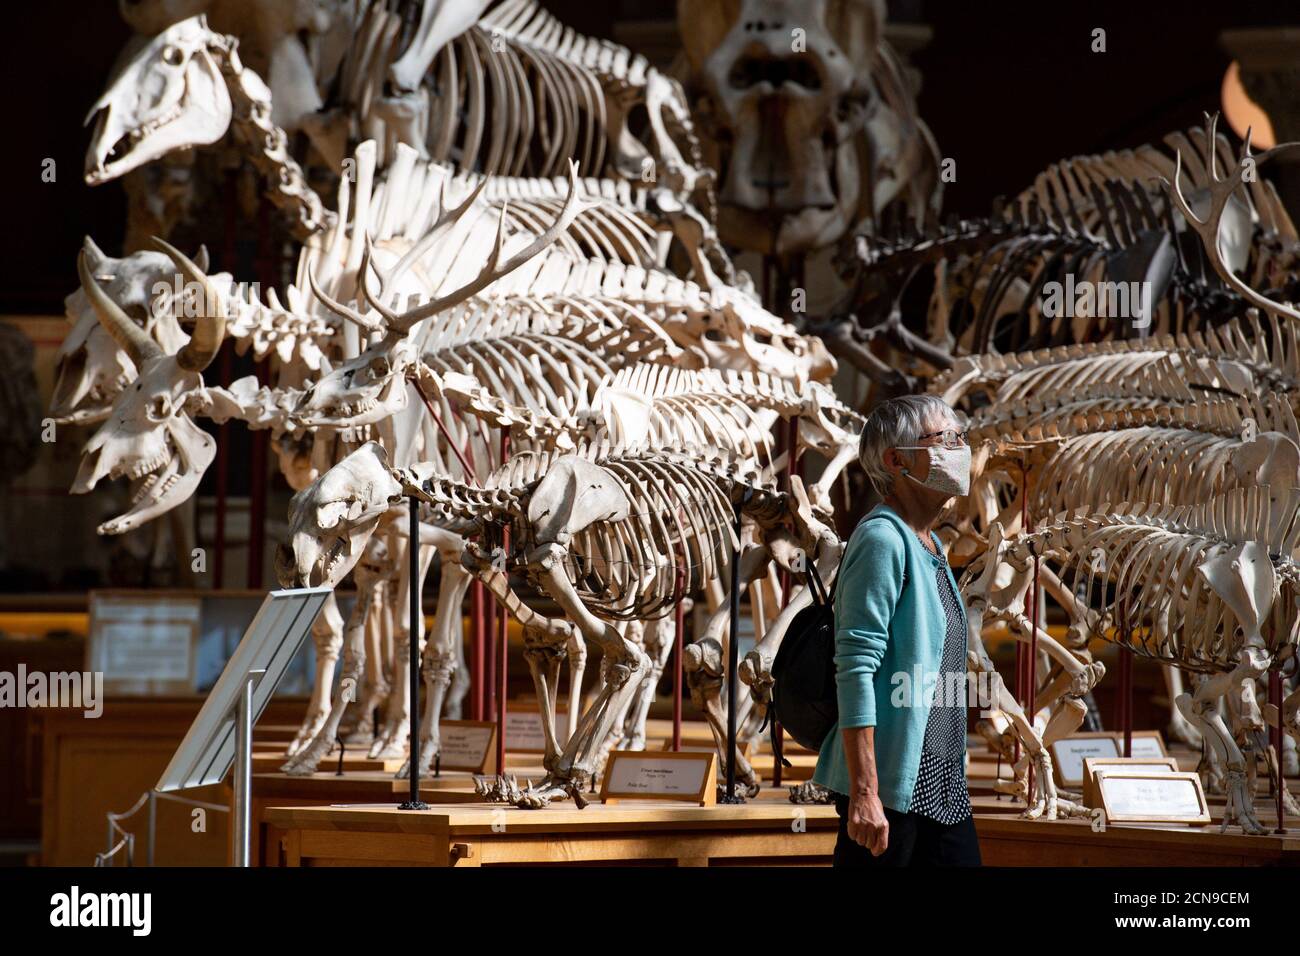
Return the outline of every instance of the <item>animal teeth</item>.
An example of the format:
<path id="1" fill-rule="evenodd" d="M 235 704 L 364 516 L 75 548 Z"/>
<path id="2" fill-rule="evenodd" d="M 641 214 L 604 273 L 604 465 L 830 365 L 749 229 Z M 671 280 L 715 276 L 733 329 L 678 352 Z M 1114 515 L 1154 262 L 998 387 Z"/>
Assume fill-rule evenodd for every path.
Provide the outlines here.
<path id="1" fill-rule="evenodd" d="M 141 485 L 137 491 L 132 497 L 131 502 L 133 505 L 138 503 L 146 497 L 150 490 L 157 480 L 156 474 L 150 474 Z"/>

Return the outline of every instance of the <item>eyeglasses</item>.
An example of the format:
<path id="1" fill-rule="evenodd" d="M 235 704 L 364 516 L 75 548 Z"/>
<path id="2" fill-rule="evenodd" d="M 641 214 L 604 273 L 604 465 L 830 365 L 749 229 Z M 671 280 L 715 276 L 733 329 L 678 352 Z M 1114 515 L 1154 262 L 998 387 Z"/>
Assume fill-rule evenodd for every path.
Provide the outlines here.
<path id="1" fill-rule="evenodd" d="M 969 430 L 946 429 L 921 435 L 917 441 L 922 442 L 935 437 L 941 437 L 941 445 L 948 448 L 957 449 L 969 444 Z M 930 446 L 920 444 L 912 446 L 897 446 L 900 450 L 914 450 Z"/>

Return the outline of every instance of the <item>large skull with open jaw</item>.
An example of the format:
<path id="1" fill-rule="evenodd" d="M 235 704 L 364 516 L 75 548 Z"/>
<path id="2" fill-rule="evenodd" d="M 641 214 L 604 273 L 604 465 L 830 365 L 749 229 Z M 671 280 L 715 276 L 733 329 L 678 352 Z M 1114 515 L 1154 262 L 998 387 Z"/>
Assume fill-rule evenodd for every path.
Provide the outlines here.
<path id="1" fill-rule="evenodd" d="M 366 543 L 393 502 L 400 500 L 402 487 L 389 471 L 387 453 L 377 442 L 367 442 L 293 497 L 289 511 L 291 544 L 278 547 L 276 558 L 277 576 L 284 587 L 336 586 L 363 557 Z"/>
<path id="2" fill-rule="evenodd" d="M 708 158 L 721 172 L 719 232 L 729 244 L 766 253 L 795 253 L 833 243 L 858 222 L 876 215 L 896 198 L 906 198 L 913 214 L 924 213 L 934 190 L 937 161 L 929 133 L 917 117 L 913 97 L 883 36 L 884 0 L 678 0 L 678 21 L 700 101 L 697 121 L 719 152 Z"/>
<path id="3" fill-rule="evenodd" d="M 221 69 L 208 48 L 211 43 L 225 43 L 225 39 L 209 30 L 204 16 L 196 16 L 173 25 L 151 40 L 127 65 L 91 109 L 86 122 L 95 121 L 93 139 L 86 158 L 85 179 L 92 186 L 117 178 L 174 150 L 213 143 L 225 135 L 232 117 L 232 103 Z"/>
<path id="4" fill-rule="evenodd" d="M 133 483 L 132 505 L 125 514 L 99 525 L 99 534 L 119 534 L 133 529 L 187 500 L 195 491 L 204 472 L 215 456 L 215 442 L 193 422 L 186 407 L 189 400 L 203 391 L 201 373 L 218 352 L 225 330 L 225 315 L 219 298 L 192 260 L 160 240 L 154 241 L 191 281 L 202 283 L 207 304 L 189 341 L 174 354 L 167 353 L 137 325 L 98 287 L 84 252 L 79 256 L 78 267 L 83 289 L 107 331 L 141 371 L 139 378 L 117 395 L 108 418 L 87 443 L 72 493 L 87 493 L 103 478 L 128 477 Z"/>
<path id="5" fill-rule="evenodd" d="M 65 298 L 66 316 L 73 327 L 59 349 L 50 415 L 61 424 L 90 424 L 104 420 L 118 392 L 137 378 L 138 370 L 128 354 L 119 346 L 101 322 L 85 291 L 80 288 Z M 83 243 L 88 270 L 104 293 L 165 352 L 177 352 L 186 340 L 176 315 L 182 302 L 174 295 L 176 266 L 167 254 L 143 250 L 117 260 L 104 254 L 88 236 Z M 201 246 L 195 258 L 200 270 L 208 268 L 208 253 Z"/>

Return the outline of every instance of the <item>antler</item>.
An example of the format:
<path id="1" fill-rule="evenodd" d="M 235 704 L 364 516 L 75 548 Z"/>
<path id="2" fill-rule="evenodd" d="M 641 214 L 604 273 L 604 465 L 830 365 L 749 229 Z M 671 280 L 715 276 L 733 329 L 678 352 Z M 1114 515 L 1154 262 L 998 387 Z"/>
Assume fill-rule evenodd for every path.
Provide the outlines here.
<path id="1" fill-rule="evenodd" d="M 200 372 L 214 360 L 219 351 L 225 335 L 227 319 L 223 302 L 203 271 L 189 258 L 164 240 L 155 236 L 151 241 L 156 248 L 166 253 L 186 276 L 200 287 L 203 305 L 189 342 L 180 349 L 176 356 L 177 365 L 189 371 Z"/>
<path id="2" fill-rule="evenodd" d="M 588 206 L 579 195 L 577 164 L 571 161 L 569 189 L 564 205 L 556 219 L 544 233 L 536 238 L 525 248 L 502 264 L 501 260 L 505 239 L 506 205 L 502 207 L 493 252 L 478 276 L 466 285 L 444 296 L 402 313 L 397 313 L 385 306 L 378 297 L 372 296 L 363 274 L 361 284 L 363 292 L 370 305 L 384 317 L 390 329 L 405 332 L 424 319 L 448 309 L 472 297 L 497 280 L 525 263 L 550 245 L 562 234 L 581 211 Z M 381 273 L 381 289 L 387 289 L 390 280 Z"/>
<path id="3" fill-rule="evenodd" d="M 145 362 L 165 354 L 160 346 L 123 311 L 100 287 L 90 272 L 86 259 L 85 248 L 78 253 L 78 271 L 82 287 L 103 326 L 120 347 L 124 349 L 138 369 L 142 370 Z"/>
<path id="4" fill-rule="evenodd" d="M 1246 182 L 1244 171 L 1249 168 L 1247 160 L 1253 161 L 1256 171 L 1269 160 L 1282 153 L 1300 149 L 1300 142 L 1279 144 L 1253 157 L 1250 150 L 1251 128 L 1247 129 L 1238 166 L 1231 176 L 1219 178 L 1216 151 L 1213 147 L 1218 113 L 1212 117 L 1206 114 L 1210 147 L 1208 151 L 1210 208 L 1204 220 L 1196 216 L 1182 190 L 1181 179 L 1183 157 L 1181 149 L 1176 152 L 1176 165 L 1174 183 L 1161 177 L 1166 190 L 1188 224 L 1201 240 L 1210 263 L 1223 281 L 1252 304 L 1269 312 L 1300 321 L 1300 311 L 1262 295 L 1238 278 L 1224 261 L 1218 245 L 1218 240 L 1223 214 L 1234 192 Z"/>
<path id="5" fill-rule="evenodd" d="M 315 276 L 314 263 L 306 270 L 308 282 L 312 292 L 326 307 L 365 330 L 371 332 L 383 331 L 383 324 L 341 303 L 330 296 L 321 289 Z M 359 273 L 363 287 L 370 262 L 370 244 L 367 242 L 360 266 Z"/>
<path id="6" fill-rule="evenodd" d="M 478 184 L 463 202 L 451 209 L 447 209 L 447 187 L 450 177 L 444 179 L 441 186 L 440 205 L 441 212 L 434 224 L 418 242 L 402 256 L 386 277 L 382 276 L 381 295 L 388 287 L 388 283 L 399 281 L 408 269 L 421 258 L 440 236 L 444 227 L 448 224 L 459 219 L 474 203 L 486 187 L 489 177 L 483 176 Z"/>
<path id="7" fill-rule="evenodd" d="M 450 177 L 442 181 L 439 205 L 440 212 L 435 222 L 415 246 L 406 252 L 387 275 L 380 274 L 382 286 L 386 287 L 391 282 L 397 281 L 433 244 L 440 237 L 445 226 L 461 217 L 476 201 L 489 181 L 486 175 L 461 203 L 450 209 L 447 204 L 447 188 Z M 336 300 L 321 289 L 311 266 L 307 270 L 307 279 L 312 292 L 326 307 L 369 332 L 383 331 L 383 322 L 368 317 Z M 359 271 L 359 286 L 369 302 L 367 279 L 372 259 L 372 238 L 368 233 L 364 238 L 365 245 Z"/>

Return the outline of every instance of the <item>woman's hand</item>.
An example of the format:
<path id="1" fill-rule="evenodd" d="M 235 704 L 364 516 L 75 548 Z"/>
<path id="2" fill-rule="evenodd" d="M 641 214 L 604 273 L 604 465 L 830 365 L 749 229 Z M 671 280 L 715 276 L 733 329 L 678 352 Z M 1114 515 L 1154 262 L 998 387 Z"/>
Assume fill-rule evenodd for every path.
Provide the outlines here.
<path id="1" fill-rule="evenodd" d="M 873 856 L 879 856 L 885 852 L 888 846 L 889 832 L 889 825 L 881 800 L 876 792 L 857 792 L 851 797 L 849 809 L 847 830 L 850 838 L 871 852 Z"/>

